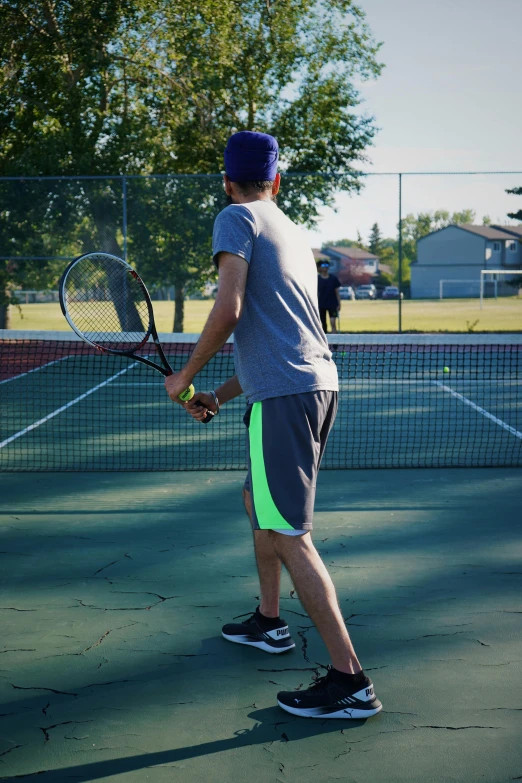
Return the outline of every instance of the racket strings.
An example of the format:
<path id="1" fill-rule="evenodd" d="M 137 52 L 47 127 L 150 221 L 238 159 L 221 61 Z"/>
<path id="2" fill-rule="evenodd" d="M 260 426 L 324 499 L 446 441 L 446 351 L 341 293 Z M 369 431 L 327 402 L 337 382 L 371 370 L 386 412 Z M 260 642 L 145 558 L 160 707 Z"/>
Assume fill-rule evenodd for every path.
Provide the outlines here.
<path id="1" fill-rule="evenodd" d="M 129 350 L 138 347 L 150 333 L 151 314 L 142 284 L 133 275 L 130 269 L 117 259 L 101 254 L 92 254 L 79 260 L 69 271 L 64 288 L 65 302 L 68 315 L 75 326 L 89 341 L 97 344 L 102 343 L 108 347 Z"/>

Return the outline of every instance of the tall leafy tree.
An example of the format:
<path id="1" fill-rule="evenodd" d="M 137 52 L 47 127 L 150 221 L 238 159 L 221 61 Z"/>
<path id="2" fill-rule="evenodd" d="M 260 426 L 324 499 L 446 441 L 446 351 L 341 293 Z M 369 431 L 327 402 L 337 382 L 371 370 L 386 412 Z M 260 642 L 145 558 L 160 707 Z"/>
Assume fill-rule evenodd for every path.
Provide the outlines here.
<path id="1" fill-rule="evenodd" d="M 84 0 L 80 3 L 61 3 L 56 0 L 4 0 L 0 7 L 0 175 L 204 174 L 222 170 L 222 150 L 231 131 L 259 128 L 278 136 L 285 175 L 280 204 L 292 218 L 312 225 L 322 204 L 332 204 L 337 190 L 359 190 L 363 181 L 357 171 L 375 132 L 373 119 L 360 113 L 357 81 L 379 75 L 378 49 L 359 6 L 352 0 L 203 0 Z M 96 247 L 122 253 L 121 180 L 68 183 L 48 181 L 43 208 L 32 197 L 17 205 L 0 198 L 0 241 L 12 258 L 0 267 L 1 292 L 30 279 L 57 278 L 54 262 L 33 264 L 16 260 L 23 255 L 58 256 Z M 195 179 L 151 187 L 137 187 L 133 197 L 140 198 L 139 219 L 129 223 L 130 260 L 146 266 L 150 281 L 177 285 L 175 329 L 179 329 L 185 287 L 211 274 L 209 255 L 209 226 L 221 205 L 219 180 L 211 178 L 204 184 Z M 15 228 L 26 222 L 40 240 L 36 253 L 37 238 Z M 5 317 L 8 295 L 2 294 L 0 318 Z M 51 205 L 61 202 L 59 213 Z"/>

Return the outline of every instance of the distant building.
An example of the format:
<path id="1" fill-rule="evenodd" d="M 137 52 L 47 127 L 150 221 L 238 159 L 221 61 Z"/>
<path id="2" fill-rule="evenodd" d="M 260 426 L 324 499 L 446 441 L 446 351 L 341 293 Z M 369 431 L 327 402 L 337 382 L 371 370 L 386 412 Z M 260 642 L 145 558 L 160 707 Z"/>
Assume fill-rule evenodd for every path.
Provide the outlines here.
<path id="1" fill-rule="evenodd" d="M 517 238 L 522 239 L 522 224 L 515 226 L 509 226 L 493 225 L 492 227 L 503 231 L 512 235 Z"/>
<path id="2" fill-rule="evenodd" d="M 454 224 L 429 234 L 417 241 L 417 258 L 411 265 L 411 298 L 437 298 L 440 294 L 440 282 L 443 280 L 444 296 L 459 297 L 475 297 L 479 295 L 480 281 L 480 271 L 484 269 L 517 270 L 522 268 L 522 226 L 484 226 L 465 224 Z M 516 289 L 506 284 L 511 277 L 503 276 L 498 283 L 498 294 L 514 294 Z"/>
<path id="3" fill-rule="evenodd" d="M 315 248 L 311 248 L 316 262 L 317 264 L 319 261 L 323 261 L 325 260 L 331 263 L 331 259 L 326 255 L 319 249 Z"/>

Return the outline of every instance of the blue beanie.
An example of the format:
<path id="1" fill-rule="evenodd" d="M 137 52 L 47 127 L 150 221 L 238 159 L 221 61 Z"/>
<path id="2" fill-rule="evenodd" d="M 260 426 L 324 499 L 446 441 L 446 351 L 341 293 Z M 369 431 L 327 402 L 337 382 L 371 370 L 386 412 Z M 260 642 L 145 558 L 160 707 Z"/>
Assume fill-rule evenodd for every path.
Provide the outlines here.
<path id="1" fill-rule="evenodd" d="M 232 135 L 227 142 L 224 155 L 226 173 L 233 182 L 274 180 L 276 175 L 279 153 L 278 144 L 275 138 L 267 134 L 248 131 L 242 131 Z"/>

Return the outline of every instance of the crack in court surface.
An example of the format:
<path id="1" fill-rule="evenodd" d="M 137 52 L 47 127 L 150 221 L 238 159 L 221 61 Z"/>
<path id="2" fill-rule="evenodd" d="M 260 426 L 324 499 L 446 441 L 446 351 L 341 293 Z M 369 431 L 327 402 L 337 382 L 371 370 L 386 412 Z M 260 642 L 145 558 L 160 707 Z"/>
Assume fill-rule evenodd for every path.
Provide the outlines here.
<path id="1" fill-rule="evenodd" d="M 404 471 L 375 473 L 324 472 L 320 477 L 316 523 L 344 616 L 365 670 L 371 675 L 385 711 L 369 721 L 303 720 L 280 711 L 275 702 L 278 690 L 304 690 L 328 663 L 327 651 L 284 572 L 281 607 L 298 647 L 280 658 L 228 643 L 219 635 L 222 623 L 249 616 L 256 605 L 257 584 L 250 535 L 241 505 L 241 475 L 228 474 L 209 483 L 196 474 L 69 476 L 67 497 L 63 493 L 63 476 L 50 474 L 37 480 L 37 503 L 19 477 L 0 484 L 4 516 L 0 518 L 6 575 L 0 584 L 2 619 L 6 634 L 0 644 L 2 707 L 0 718 L 0 780 L 36 778 L 42 783 L 127 779 L 162 783 L 174 775 L 185 783 L 242 781 L 245 769 L 255 769 L 257 783 L 331 783 L 403 783 L 410 778 L 428 783 L 491 783 L 518 778 L 522 765 L 519 725 L 522 706 L 516 695 L 522 672 L 517 646 L 521 631 L 520 586 L 522 547 L 515 523 L 522 487 L 520 471 Z M 434 502 L 434 488 L 443 488 L 445 502 Z M 23 497 L 26 510 L 21 515 L 17 498 Z"/>

